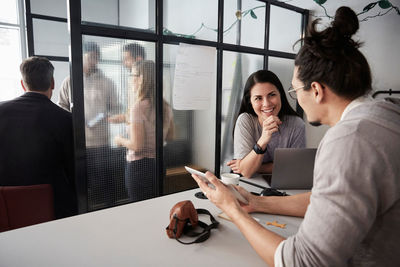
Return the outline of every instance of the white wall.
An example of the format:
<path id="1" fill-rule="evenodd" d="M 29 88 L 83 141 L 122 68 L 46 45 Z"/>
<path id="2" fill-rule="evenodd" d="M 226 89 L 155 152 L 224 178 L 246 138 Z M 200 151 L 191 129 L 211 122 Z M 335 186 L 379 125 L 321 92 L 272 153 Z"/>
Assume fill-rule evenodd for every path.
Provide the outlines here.
<path id="1" fill-rule="evenodd" d="M 394 90 L 400 90 L 400 81 L 399 77 L 400 63 L 400 55 L 399 51 L 400 37 L 400 32 L 399 27 L 400 21 L 400 17 L 394 10 L 384 16 L 373 18 L 361 23 L 359 31 L 355 37 L 365 43 L 361 50 L 366 57 L 370 65 L 373 77 L 373 90 L 386 90 L 390 88 Z M 338 0 L 334 1 L 330 0 L 324 4 L 330 16 L 334 16 L 336 9 L 345 5 L 350 7 L 357 13 L 361 12 L 366 5 L 372 2 L 371 0 L 359 0 L 355 1 Z M 316 147 L 319 143 L 328 128 L 329 127 L 314 127 L 307 125 L 306 130 L 307 146 L 312 147 Z M 314 16 L 320 16 L 324 15 L 322 8 L 317 5 L 314 1 L 294 0 L 288 4 L 311 10 Z M 370 15 L 374 15 L 378 13 L 380 9 L 377 5 L 373 11 L 370 11 Z M 399 1 L 392 1 L 395 5 L 400 6 Z M 326 26 L 329 20 L 323 19 Z M 311 17 L 310 20 L 311 21 L 316 17 Z"/>

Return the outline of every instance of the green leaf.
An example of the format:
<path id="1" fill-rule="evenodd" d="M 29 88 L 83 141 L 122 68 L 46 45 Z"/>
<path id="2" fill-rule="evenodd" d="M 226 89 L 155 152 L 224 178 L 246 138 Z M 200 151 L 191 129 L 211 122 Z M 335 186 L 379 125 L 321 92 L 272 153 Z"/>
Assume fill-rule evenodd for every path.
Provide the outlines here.
<path id="1" fill-rule="evenodd" d="M 328 0 L 314 0 L 317 4 L 322 5 L 323 4 Z"/>
<path id="2" fill-rule="evenodd" d="M 383 0 L 379 1 L 378 5 L 383 9 L 386 9 L 392 7 L 392 4 L 387 0 Z"/>
<path id="3" fill-rule="evenodd" d="M 251 10 L 250 13 L 251 17 L 255 19 L 257 19 L 257 17 L 253 10 Z"/>
<path id="4" fill-rule="evenodd" d="M 371 3 L 364 7 L 363 10 L 365 12 L 366 12 L 373 8 L 377 3 L 378 2 L 373 2 L 375 3 Z"/>

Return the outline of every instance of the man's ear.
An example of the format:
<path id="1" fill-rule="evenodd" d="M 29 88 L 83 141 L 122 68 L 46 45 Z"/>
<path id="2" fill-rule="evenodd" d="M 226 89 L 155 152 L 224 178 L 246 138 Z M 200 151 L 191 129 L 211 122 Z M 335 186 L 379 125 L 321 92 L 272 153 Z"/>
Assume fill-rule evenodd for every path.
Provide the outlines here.
<path id="1" fill-rule="evenodd" d="M 26 92 L 26 89 L 24 85 L 22 78 L 21 80 L 21 84 L 24 91 Z"/>
<path id="2" fill-rule="evenodd" d="M 49 88 L 53 90 L 55 86 L 55 83 L 54 78 L 53 76 L 51 80 L 51 86 L 50 84 L 51 87 Z"/>
<path id="3" fill-rule="evenodd" d="M 317 82 L 312 82 L 311 85 L 311 89 L 314 99 L 316 103 L 321 103 L 325 100 L 324 99 L 325 96 L 324 87 L 321 83 Z"/>

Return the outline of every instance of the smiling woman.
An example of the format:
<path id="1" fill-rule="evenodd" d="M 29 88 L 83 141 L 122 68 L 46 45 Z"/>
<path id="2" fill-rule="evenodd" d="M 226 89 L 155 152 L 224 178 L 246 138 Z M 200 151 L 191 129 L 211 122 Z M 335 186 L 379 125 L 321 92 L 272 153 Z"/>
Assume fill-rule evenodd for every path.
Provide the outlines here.
<path id="1" fill-rule="evenodd" d="M 275 148 L 289 148 L 305 147 L 305 126 L 303 121 L 291 107 L 288 102 L 282 84 L 279 79 L 273 72 L 265 70 L 260 70 L 250 75 L 245 85 L 243 98 L 234 130 L 234 159 L 228 162 L 228 166 L 235 172 L 249 178 L 255 173 L 271 173 Z"/>

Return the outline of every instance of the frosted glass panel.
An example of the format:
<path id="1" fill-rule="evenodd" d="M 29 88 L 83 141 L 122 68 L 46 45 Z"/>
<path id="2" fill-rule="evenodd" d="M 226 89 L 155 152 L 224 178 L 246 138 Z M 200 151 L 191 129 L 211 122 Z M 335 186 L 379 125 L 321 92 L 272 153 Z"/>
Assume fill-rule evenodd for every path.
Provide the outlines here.
<path id="1" fill-rule="evenodd" d="M 244 85 L 248 77 L 254 72 L 263 68 L 263 56 L 259 55 L 255 55 L 233 52 L 223 52 L 223 77 L 222 100 L 222 114 L 221 137 L 222 146 L 221 149 L 221 172 L 229 172 L 230 168 L 226 166 L 227 161 L 233 159 L 233 138 L 232 140 L 233 127 L 235 123 L 236 115 L 239 110 L 241 100 L 242 100 Z"/>
<path id="2" fill-rule="evenodd" d="M 37 19 L 33 19 L 34 45 L 35 55 L 41 55 L 60 56 L 69 57 L 68 49 L 69 41 L 69 36 L 68 27 L 67 23 L 61 22 L 57 22 L 45 20 Z"/>
<path id="3" fill-rule="evenodd" d="M 155 0 L 82 0 L 81 4 L 82 12 L 82 22 L 89 22 L 112 25 L 115 26 L 121 26 L 152 31 L 155 31 Z"/>
<path id="4" fill-rule="evenodd" d="M 89 36 L 83 35 L 83 84 L 86 153 L 88 197 L 88 207 L 89 211 L 154 197 L 158 195 L 158 186 L 157 182 L 159 177 L 156 173 L 155 136 L 155 64 L 154 58 L 155 44 L 150 42 L 140 42 L 124 39 Z M 130 68 L 126 68 L 123 64 L 125 47 L 133 42 L 142 46 L 148 56 L 146 61 L 137 62 Z M 64 100 L 60 97 L 60 104 L 68 108 L 71 100 L 68 96 L 68 87 L 64 96 Z M 133 139 L 141 134 L 144 139 Z M 138 82 L 138 77 L 142 77 L 143 83 Z M 135 147 L 129 144 L 135 140 Z"/>
<path id="5" fill-rule="evenodd" d="M 119 0 L 119 4 L 120 26 L 132 27 L 142 29 L 147 29 L 155 32 L 155 0 Z"/>
<path id="6" fill-rule="evenodd" d="M 92 22 L 106 24 L 114 25 L 118 25 L 119 18 L 118 15 L 118 0 L 82 0 L 81 3 L 82 17 L 82 21 Z"/>
<path id="7" fill-rule="evenodd" d="M 240 41 L 241 42 L 237 43 L 238 35 L 237 30 L 239 26 L 239 23 L 237 23 L 237 19 L 236 12 L 238 11 L 237 0 L 226 0 L 224 3 L 224 41 L 225 43 L 238 44 L 246 46 L 258 47 L 260 48 L 264 47 L 265 31 L 265 3 L 259 1 L 251 0 L 243 0 L 242 5 L 241 32 Z M 250 11 L 251 8 L 253 11 L 253 17 Z"/>
<path id="8" fill-rule="evenodd" d="M 163 16 L 164 22 L 164 34 L 180 34 L 188 36 L 189 38 L 204 39 L 213 41 L 217 41 L 217 27 L 218 19 L 217 15 L 218 9 L 218 1 L 212 0 L 204 0 L 200 1 L 196 0 L 164 0 L 164 12 Z"/>
<path id="9" fill-rule="evenodd" d="M 293 74 L 294 64 L 294 60 L 274 57 L 269 57 L 269 70 L 270 70 L 276 74 L 282 83 L 286 93 L 291 84 Z M 296 109 L 296 101 L 291 98 L 287 92 L 286 96 L 290 104 L 295 111 Z"/>
<path id="10" fill-rule="evenodd" d="M 31 6 L 31 13 L 58 17 L 65 18 L 67 18 L 67 0 L 30 0 Z"/>
<path id="11" fill-rule="evenodd" d="M 295 42 L 301 38 L 301 24 L 302 14 L 286 9 L 278 7 L 271 5 L 270 21 L 270 25 L 269 44 L 269 49 L 279 51 L 293 53 L 297 53 L 292 48 Z"/>

